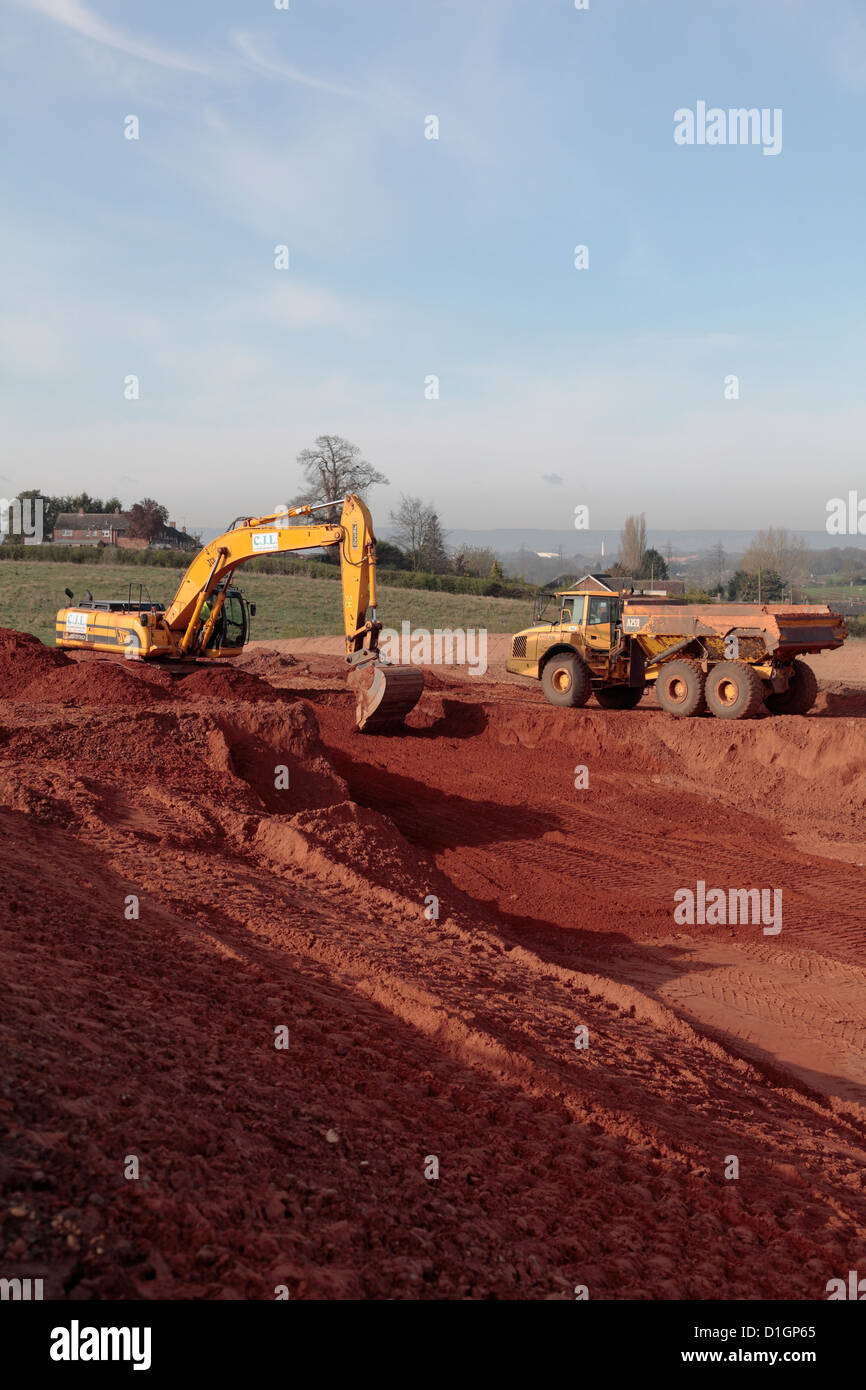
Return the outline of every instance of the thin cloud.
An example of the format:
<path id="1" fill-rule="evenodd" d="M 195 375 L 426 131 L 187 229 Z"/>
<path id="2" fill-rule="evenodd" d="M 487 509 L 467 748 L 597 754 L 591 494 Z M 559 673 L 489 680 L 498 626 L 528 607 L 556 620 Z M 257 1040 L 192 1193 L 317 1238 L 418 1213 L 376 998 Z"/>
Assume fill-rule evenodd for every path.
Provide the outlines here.
<path id="1" fill-rule="evenodd" d="M 305 73 L 299 69 L 263 54 L 256 46 L 251 35 L 246 31 L 234 30 L 229 33 L 230 41 L 243 58 L 256 70 L 267 75 L 344 97 L 365 99 L 365 94 L 359 90 L 323 80 Z"/>
<path id="2" fill-rule="evenodd" d="M 830 62 L 835 74 L 843 85 L 854 90 L 862 90 L 866 83 L 866 27 L 858 17 L 851 15 L 848 19 L 844 32 L 833 40 L 830 46 Z"/>
<path id="3" fill-rule="evenodd" d="M 134 57 L 166 68 L 210 76 L 214 75 L 208 67 L 197 60 L 136 38 L 104 21 L 81 0 L 15 0 L 18 4 L 67 27 L 83 37 Z"/>
<path id="4" fill-rule="evenodd" d="M 547 483 L 553 485 L 562 485 L 564 480 L 559 474 L 553 473 L 542 475 L 542 480 Z"/>
<path id="5" fill-rule="evenodd" d="M 320 327 L 339 327 L 354 333 L 367 334 L 379 315 L 375 306 L 364 306 L 345 299 L 329 290 L 313 285 L 291 282 L 275 287 L 254 301 L 250 308 L 253 315 L 285 328 L 297 329 Z"/>

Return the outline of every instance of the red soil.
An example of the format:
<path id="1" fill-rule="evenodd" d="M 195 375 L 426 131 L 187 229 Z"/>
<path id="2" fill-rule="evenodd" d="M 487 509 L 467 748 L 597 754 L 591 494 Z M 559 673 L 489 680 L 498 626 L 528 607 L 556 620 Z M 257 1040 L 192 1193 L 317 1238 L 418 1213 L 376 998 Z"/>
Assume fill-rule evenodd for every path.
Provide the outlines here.
<path id="1" fill-rule="evenodd" d="M 47 678 L 51 672 L 70 666 L 70 660 L 62 651 L 46 648 L 35 636 L 0 627 L 0 698 L 11 698 L 36 678 Z"/>
<path id="2" fill-rule="evenodd" d="M 206 666 L 177 681 L 177 693 L 180 698 L 256 702 L 260 701 L 279 702 L 281 697 L 271 684 L 246 670 L 240 670 L 219 666 Z"/>
<path id="3" fill-rule="evenodd" d="M 48 701 L 52 703 L 70 701 L 82 705 L 88 705 L 136 708 L 166 699 L 168 690 L 149 676 L 134 674 L 125 666 L 100 662 L 70 662 L 69 666 L 53 672 L 48 680 L 41 674 L 18 692 L 15 699 L 31 703 Z"/>
<path id="4" fill-rule="evenodd" d="M 809 718 L 676 723 L 645 702 L 633 713 L 551 710 L 533 687 L 438 678 L 400 736 L 357 736 L 339 659 L 314 657 L 315 709 L 304 672 L 260 657 L 257 672 L 207 669 L 177 681 L 139 666 L 80 665 L 0 630 L 0 828 L 6 849 L 0 911 L 0 970 L 2 1276 L 44 1277 L 47 1297 L 271 1298 L 283 1283 L 293 1297 L 571 1298 L 578 1283 L 597 1298 L 824 1298 L 826 1281 L 859 1266 L 866 1232 L 866 967 L 862 905 L 866 723 L 856 690 L 830 688 Z M 722 885 L 783 887 L 784 930 L 676 926 L 673 891 L 701 879 Z M 724 1179 L 727 1155 L 740 1158 L 740 1180 Z M 575 765 L 589 767 L 589 790 L 574 788 Z M 123 1177 L 129 1154 L 139 1158 L 138 1180 Z M 589 1028 L 589 1048 L 574 1048 L 577 1026 Z M 438 1181 L 423 1176 L 430 1155 L 440 1162 Z M 273 1047 L 279 1026 L 289 1028 L 288 1049 Z M 139 897 L 139 920 L 125 916 L 130 894 Z"/>

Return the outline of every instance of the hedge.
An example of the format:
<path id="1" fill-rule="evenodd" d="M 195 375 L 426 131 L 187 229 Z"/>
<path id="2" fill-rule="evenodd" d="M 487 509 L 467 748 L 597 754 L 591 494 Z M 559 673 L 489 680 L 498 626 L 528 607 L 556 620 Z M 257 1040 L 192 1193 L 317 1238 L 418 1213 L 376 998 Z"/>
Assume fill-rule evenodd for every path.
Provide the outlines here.
<path id="1" fill-rule="evenodd" d="M 158 549 L 129 550 L 117 547 L 8 544 L 0 545 L 0 560 L 7 560 L 77 564 L 130 565 L 146 568 L 187 569 L 195 553 Z M 384 586 L 522 599 L 530 599 L 537 591 L 536 587 L 520 582 L 446 574 L 407 571 L 378 567 L 377 582 Z M 244 569 L 254 573 L 288 574 L 339 581 L 340 566 L 319 560 L 275 555 L 256 558 L 246 562 Z"/>

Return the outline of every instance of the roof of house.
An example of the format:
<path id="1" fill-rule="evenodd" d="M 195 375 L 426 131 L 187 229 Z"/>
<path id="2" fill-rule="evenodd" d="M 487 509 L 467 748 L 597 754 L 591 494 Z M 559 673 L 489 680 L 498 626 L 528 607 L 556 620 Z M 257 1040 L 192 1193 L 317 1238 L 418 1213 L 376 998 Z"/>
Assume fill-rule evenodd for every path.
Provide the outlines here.
<path id="1" fill-rule="evenodd" d="M 55 528 L 70 529 L 89 529 L 95 527 L 106 529 L 110 527 L 124 533 L 128 527 L 128 518 L 125 514 L 109 513 L 60 513 L 55 522 Z"/>
<path id="2" fill-rule="evenodd" d="M 195 538 L 190 535 L 186 531 L 180 530 L 168 524 L 164 524 L 160 533 L 160 538 L 173 540 L 181 544 L 196 544 Z"/>
<path id="3" fill-rule="evenodd" d="M 587 574 L 582 578 L 569 585 L 568 589 L 560 592 L 576 593 L 575 592 L 614 593 L 618 591 L 604 581 L 611 579 L 609 574 L 598 576 Z"/>
<path id="4" fill-rule="evenodd" d="M 624 576 L 620 577 L 606 573 L 599 575 L 588 574 L 563 589 L 555 591 L 559 594 L 585 593 L 606 594 L 628 594 L 632 592 L 638 592 L 641 588 L 655 584 L 661 593 L 663 586 L 669 585 L 678 589 L 684 588 L 681 580 L 666 580 L 636 579 Z"/>

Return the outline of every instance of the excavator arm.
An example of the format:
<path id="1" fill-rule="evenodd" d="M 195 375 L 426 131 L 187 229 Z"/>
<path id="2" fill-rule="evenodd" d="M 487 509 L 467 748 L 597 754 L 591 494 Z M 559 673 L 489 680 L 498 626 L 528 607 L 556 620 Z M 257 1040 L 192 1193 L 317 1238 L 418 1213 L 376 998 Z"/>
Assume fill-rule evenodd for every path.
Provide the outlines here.
<path id="1" fill-rule="evenodd" d="M 370 513 L 361 498 L 351 495 L 343 499 L 340 522 L 305 525 L 290 525 L 292 518 L 307 516 L 338 503 L 296 507 L 270 516 L 239 519 L 232 528 L 205 546 L 191 563 L 163 617 L 164 627 L 174 635 L 181 655 L 205 649 L 222 605 L 226 586 L 236 568 L 256 557 L 338 545 L 341 565 L 343 621 L 348 657 L 364 651 L 377 655 L 380 625 L 376 619 L 375 565 L 375 540 Z M 218 594 L 207 620 L 202 621 L 202 610 L 214 593 Z M 368 606 L 373 611 L 370 621 L 366 617 Z"/>
<path id="2" fill-rule="evenodd" d="M 347 660 L 353 668 L 349 678 L 356 697 L 356 722 L 360 730 L 370 731 L 399 725 L 417 702 L 423 688 L 423 675 L 417 668 L 388 666 L 379 657 L 375 567 L 375 538 L 370 512 L 360 498 L 351 494 L 344 499 L 339 523 L 290 524 L 297 517 L 311 517 L 317 511 L 334 507 L 335 503 L 296 507 L 271 516 L 241 519 L 228 531 L 205 547 L 192 562 L 163 618 L 165 627 L 174 635 L 181 656 L 207 648 L 224 603 L 227 587 L 236 568 L 254 557 L 338 545 L 342 585 L 342 612 Z M 212 609 L 203 621 L 205 604 Z"/>

